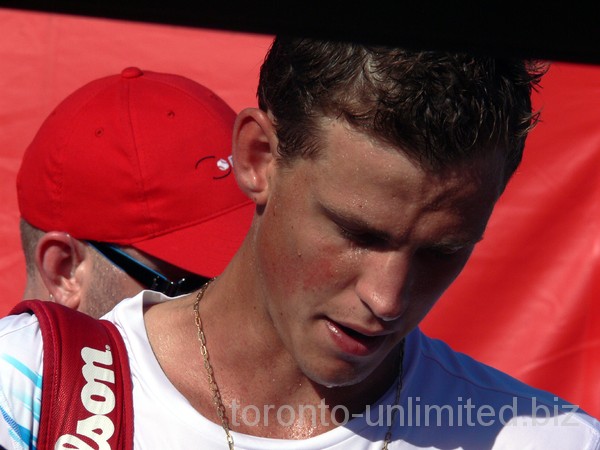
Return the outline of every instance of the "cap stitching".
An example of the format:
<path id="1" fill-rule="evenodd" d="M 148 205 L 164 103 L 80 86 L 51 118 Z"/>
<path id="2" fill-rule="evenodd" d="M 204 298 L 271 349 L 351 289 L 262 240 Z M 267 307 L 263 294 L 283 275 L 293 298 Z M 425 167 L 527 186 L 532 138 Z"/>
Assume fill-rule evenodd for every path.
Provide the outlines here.
<path id="1" fill-rule="evenodd" d="M 135 131 L 133 114 L 132 113 L 132 103 L 130 99 L 131 95 L 131 86 L 127 79 L 125 82 L 126 92 L 126 101 L 129 126 L 135 151 L 135 156 L 137 164 L 135 164 L 137 171 L 137 183 L 140 187 L 140 200 L 144 207 L 148 224 L 143 227 L 150 227 L 150 232 L 151 234 L 156 232 L 151 225 L 153 223 L 152 219 L 151 208 L 149 204 L 149 200 L 147 195 L 146 186 L 144 182 L 144 171 L 142 168 L 142 160 L 140 157 L 137 138 Z M 140 77 L 132 79 L 133 80 L 140 79 Z"/>

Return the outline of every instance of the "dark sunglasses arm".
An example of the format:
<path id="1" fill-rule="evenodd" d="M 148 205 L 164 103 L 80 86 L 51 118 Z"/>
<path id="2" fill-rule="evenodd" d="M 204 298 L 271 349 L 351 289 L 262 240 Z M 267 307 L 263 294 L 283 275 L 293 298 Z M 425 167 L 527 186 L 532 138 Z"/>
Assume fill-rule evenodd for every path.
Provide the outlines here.
<path id="1" fill-rule="evenodd" d="M 93 247 L 115 265 L 137 281 L 148 288 L 165 294 L 169 296 L 173 296 L 190 292 L 202 286 L 209 279 L 199 276 L 193 276 L 175 281 L 170 280 L 160 273 L 136 260 L 125 252 L 109 244 L 93 241 L 86 241 Z"/>

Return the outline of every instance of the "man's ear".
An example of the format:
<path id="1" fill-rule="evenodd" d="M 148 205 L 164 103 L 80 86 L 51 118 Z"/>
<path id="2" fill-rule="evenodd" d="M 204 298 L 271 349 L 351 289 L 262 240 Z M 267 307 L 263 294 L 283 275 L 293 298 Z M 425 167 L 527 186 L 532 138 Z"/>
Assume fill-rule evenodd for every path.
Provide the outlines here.
<path id="1" fill-rule="evenodd" d="M 71 237 L 68 233 L 55 231 L 44 233 L 37 243 L 35 261 L 40 276 L 50 295 L 52 300 L 73 309 L 78 309 L 81 302 L 83 278 L 80 269 L 86 258 L 85 244 Z"/>
<path id="2" fill-rule="evenodd" d="M 268 197 L 270 180 L 270 176 L 276 163 L 278 140 L 272 120 L 266 112 L 256 108 L 247 108 L 239 113 L 234 126 L 232 147 L 234 171 L 239 187 L 258 205 L 264 205 Z"/>

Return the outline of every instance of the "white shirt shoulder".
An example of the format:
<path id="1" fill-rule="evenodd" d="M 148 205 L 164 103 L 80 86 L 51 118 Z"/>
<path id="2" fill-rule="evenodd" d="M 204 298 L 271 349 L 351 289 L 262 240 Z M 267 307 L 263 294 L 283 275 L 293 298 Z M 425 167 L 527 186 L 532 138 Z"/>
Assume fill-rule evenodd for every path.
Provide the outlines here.
<path id="1" fill-rule="evenodd" d="M 39 425 L 38 421 L 41 409 L 41 401 L 43 345 L 41 333 L 37 319 L 34 315 L 24 313 L 19 315 L 10 316 L 0 319 L 0 445 L 8 449 L 24 449 L 35 448 Z"/>

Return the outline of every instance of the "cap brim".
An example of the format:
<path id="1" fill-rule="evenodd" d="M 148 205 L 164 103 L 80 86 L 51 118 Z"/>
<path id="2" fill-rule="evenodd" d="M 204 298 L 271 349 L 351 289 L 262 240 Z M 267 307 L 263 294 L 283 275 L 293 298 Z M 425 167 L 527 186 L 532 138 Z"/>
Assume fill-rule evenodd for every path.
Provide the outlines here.
<path id="1" fill-rule="evenodd" d="M 249 201 L 237 208 L 210 220 L 154 238 L 130 244 L 135 248 L 190 272 L 207 277 L 214 277 L 220 275 L 240 246 L 251 224 L 255 206 L 253 202 Z"/>

